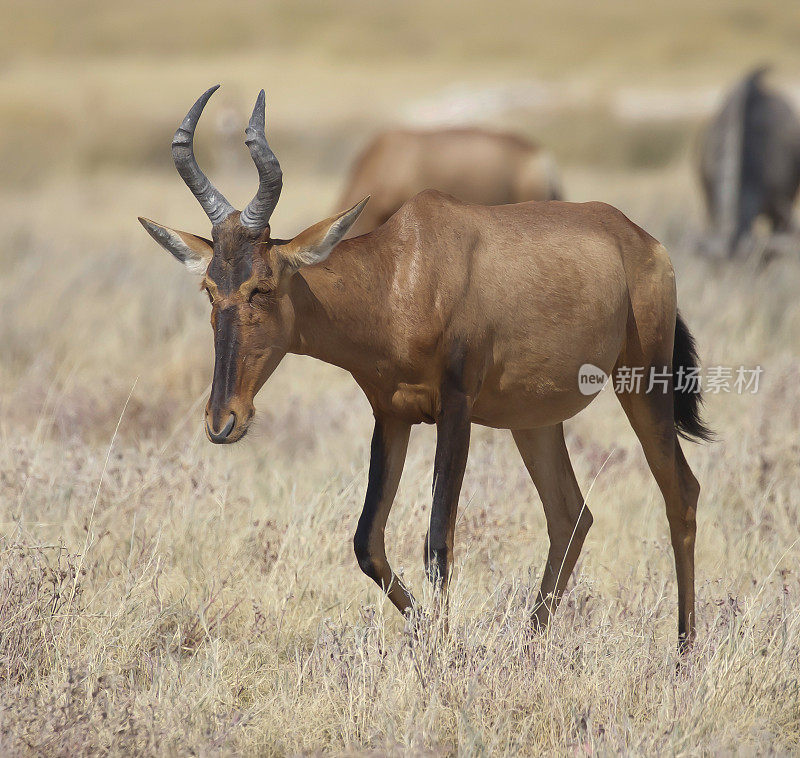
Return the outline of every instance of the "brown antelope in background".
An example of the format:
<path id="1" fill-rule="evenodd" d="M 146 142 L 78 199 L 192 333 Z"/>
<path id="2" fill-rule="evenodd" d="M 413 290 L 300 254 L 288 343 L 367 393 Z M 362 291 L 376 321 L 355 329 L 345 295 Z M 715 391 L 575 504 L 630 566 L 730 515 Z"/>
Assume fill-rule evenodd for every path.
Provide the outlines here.
<path id="1" fill-rule="evenodd" d="M 350 207 L 369 194 L 370 202 L 351 229 L 348 236 L 356 236 L 374 229 L 386 221 L 410 198 L 427 189 L 435 189 L 452 195 L 465 202 L 486 205 L 496 205 L 536 200 L 560 199 L 561 192 L 555 162 L 550 153 L 520 136 L 477 128 L 453 128 L 430 131 L 396 130 L 384 132 L 374 139 L 355 161 L 339 207 Z"/>
<path id="2" fill-rule="evenodd" d="M 254 397 L 287 352 L 309 355 L 348 370 L 365 393 L 375 415 L 366 499 L 353 542 L 359 564 L 402 613 L 412 609 L 416 601 L 386 560 L 384 530 L 401 475 L 412 424 L 437 424 L 432 511 L 423 553 L 428 575 L 444 593 L 451 573 L 457 507 L 473 423 L 510 430 L 543 502 L 550 542 L 533 622 L 542 629 L 556 608 L 592 521 L 574 474 L 564 440 L 563 423 L 593 399 L 579 391 L 579 368 L 588 362 L 610 374 L 623 367 L 685 369 L 697 365 L 694 341 L 677 313 L 674 273 L 665 248 L 616 209 L 601 203 L 532 202 L 492 207 L 469 205 L 434 190 L 418 194 L 374 232 L 344 241 L 367 200 L 286 240 L 272 238 L 269 220 L 282 188 L 282 171 L 264 136 L 264 91 L 259 94 L 245 137 L 259 174 L 259 191 L 242 212 L 235 210 L 200 170 L 193 155 L 194 127 L 215 86 L 196 102 L 175 134 L 172 147 L 176 168 L 213 223 L 211 240 L 139 219 L 155 240 L 202 278 L 212 304 L 215 359 L 212 389 L 205 413 L 207 436 L 214 443 L 231 443 L 243 438 L 254 414 Z M 677 571 L 679 639 L 685 645 L 693 639 L 695 518 L 699 487 L 681 451 L 678 436 L 708 437 L 699 415 L 699 394 L 674 391 L 671 381 L 663 392 L 623 391 L 618 397 L 639 439 L 665 501 Z"/>

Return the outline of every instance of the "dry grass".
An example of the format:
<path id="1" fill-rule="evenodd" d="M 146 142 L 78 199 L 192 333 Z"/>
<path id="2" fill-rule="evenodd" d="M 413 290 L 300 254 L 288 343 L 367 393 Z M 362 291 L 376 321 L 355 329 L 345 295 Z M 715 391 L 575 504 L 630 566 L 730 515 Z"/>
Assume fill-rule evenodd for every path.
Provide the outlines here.
<path id="1" fill-rule="evenodd" d="M 676 671 L 674 577 L 662 504 L 614 399 L 606 396 L 570 425 L 569 444 L 596 519 L 578 573 L 550 634 L 526 653 L 521 647 L 546 541 L 540 506 L 507 435 L 477 429 L 463 495 L 450 636 L 433 626 L 415 641 L 357 568 L 349 545 L 365 484 L 369 412 L 350 382 L 336 371 L 298 360 L 288 362 L 261 395 L 260 434 L 238 450 L 211 449 L 200 437 L 197 409 L 180 389 L 154 395 L 143 377 L 125 406 L 133 375 L 175 337 L 143 322 L 137 309 L 119 313 L 99 336 L 108 348 L 109 369 L 122 372 L 115 385 L 91 382 L 77 369 L 30 370 L 4 382 L 0 476 L 3 482 L 0 677 L 0 749 L 4 754 L 305 752 L 317 750 L 440 753 L 604 753 L 791 752 L 800 748 L 798 685 L 800 645 L 800 591 L 798 533 L 797 359 L 787 348 L 800 336 L 800 312 L 793 296 L 800 279 L 797 263 L 779 264 L 755 277 L 741 269 L 718 272 L 678 254 L 682 299 L 709 361 L 765 363 L 764 389 L 756 396 L 712 398 L 710 414 L 724 441 L 712 447 L 690 449 L 691 460 L 704 486 L 698 541 L 699 645 L 683 670 Z M 429 429 L 417 431 L 390 529 L 391 553 L 417 591 L 427 592 L 418 559 L 426 520 L 433 437 Z M 135 332 L 146 331 L 125 358 L 135 364 L 124 371 L 113 334 Z M 81 352 L 66 328 L 51 324 L 50 338 L 69 354 Z M 207 360 L 197 354 L 182 370 L 186 385 Z M 135 293 L 112 283 L 105 306 Z M 149 273 L 149 287 L 165 282 Z M 85 376 L 104 375 L 96 364 Z"/>
<path id="2" fill-rule="evenodd" d="M 79 4 L 37 3 L 18 9 L 0 75 L 0 196 L 5 236 L 0 260 L 0 755 L 455 754 L 762 754 L 800 752 L 800 529 L 799 260 L 724 266 L 692 258 L 687 249 L 700 217 L 689 161 L 695 118 L 621 123 L 614 114 L 613 95 L 622 85 L 719 88 L 765 52 L 787 67 L 797 63 L 797 11 L 789 3 L 658 3 L 637 14 L 628 2 L 471 5 L 457 30 L 444 3 L 244 4 L 218 25 L 219 4 Z M 211 342 L 206 303 L 192 280 L 147 239 L 134 220 L 139 213 L 203 233 L 206 221 L 169 166 L 167 142 L 180 108 L 212 81 L 225 80 L 216 109 L 239 118 L 262 83 L 271 89 L 270 120 L 287 179 L 275 232 L 288 235 L 330 211 L 348 157 L 371 130 L 446 87 L 466 82 L 475 87 L 542 76 L 570 103 L 486 117 L 541 136 L 559 153 L 570 198 L 612 201 L 666 242 L 675 256 L 681 305 L 707 364 L 765 366 L 759 394 L 710 396 L 708 416 L 722 438 L 716 445 L 686 449 L 703 488 L 698 519 L 698 646 L 677 669 L 675 581 L 663 504 L 617 402 L 605 393 L 568 427 L 568 445 L 596 522 L 551 633 L 523 650 L 528 616 L 547 546 L 541 506 L 509 435 L 476 428 L 461 503 L 450 634 L 431 622 L 415 639 L 357 567 L 350 542 L 364 495 L 371 420 L 367 403 L 342 371 L 289 357 L 259 395 L 256 433 L 233 449 L 212 448 L 202 437 L 200 409 L 209 387 Z M 388 535 L 390 556 L 421 598 L 430 601 L 421 566 L 434 443 L 430 428 L 416 428 Z M 242 146 L 210 117 L 201 136 L 201 158 L 232 201 L 253 192 L 254 175 Z"/>

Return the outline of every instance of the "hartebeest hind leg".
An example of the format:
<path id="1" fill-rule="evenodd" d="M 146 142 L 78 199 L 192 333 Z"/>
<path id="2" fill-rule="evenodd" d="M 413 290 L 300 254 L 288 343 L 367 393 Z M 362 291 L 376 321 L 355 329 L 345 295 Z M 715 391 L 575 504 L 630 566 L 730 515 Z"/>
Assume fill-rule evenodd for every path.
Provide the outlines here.
<path id="1" fill-rule="evenodd" d="M 683 651 L 692 644 L 695 632 L 694 555 L 696 528 L 696 511 L 700 488 L 682 452 L 675 427 L 672 392 L 653 391 L 647 394 L 619 393 L 618 397 L 641 444 L 648 464 L 664 497 L 675 561 L 678 589 L 678 613 L 679 649 Z"/>
<path id="2" fill-rule="evenodd" d="M 550 545 L 533 619 L 536 630 L 541 631 L 546 627 L 560 600 L 567 582 L 573 570 L 592 521 L 591 513 L 586 506 L 574 473 L 564 439 L 563 423 L 550 427 L 527 430 L 516 430 L 512 432 L 519 451 L 541 498 L 546 518 Z"/>
<path id="3" fill-rule="evenodd" d="M 363 509 L 354 538 L 354 549 L 360 568 L 381 587 L 395 606 L 403 613 L 411 609 L 414 603 L 413 597 L 402 581 L 394 573 L 386 557 L 384 535 L 386 523 L 395 497 L 405 461 L 411 425 L 394 419 L 382 419 L 377 417 L 371 446 L 368 486 Z"/>

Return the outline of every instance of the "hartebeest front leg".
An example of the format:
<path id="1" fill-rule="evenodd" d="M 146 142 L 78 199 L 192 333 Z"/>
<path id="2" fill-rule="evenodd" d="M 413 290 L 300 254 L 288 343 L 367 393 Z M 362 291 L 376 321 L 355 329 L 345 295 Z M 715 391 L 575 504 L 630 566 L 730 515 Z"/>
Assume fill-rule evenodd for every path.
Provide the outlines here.
<path id="1" fill-rule="evenodd" d="M 395 497 L 405 461 L 411 425 L 394 419 L 383 419 L 377 416 L 372 441 L 368 484 L 364 507 L 359 521 L 354 539 L 354 549 L 361 570 L 378 584 L 401 613 L 405 613 L 413 607 L 414 599 L 400 578 L 395 575 L 386 557 L 384 536 L 386 523 Z"/>
<path id="2" fill-rule="evenodd" d="M 442 593 L 446 592 L 452 569 L 454 534 L 458 502 L 468 455 L 470 435 L 470 411 L 467 398 L 460 390 L 445 387 L 441 401 L 441 409 L 437 423 L 437 442 L 434 466 L 433 499 L 429 529 L 424 546 L 424 560 L 428 577 Z"/>

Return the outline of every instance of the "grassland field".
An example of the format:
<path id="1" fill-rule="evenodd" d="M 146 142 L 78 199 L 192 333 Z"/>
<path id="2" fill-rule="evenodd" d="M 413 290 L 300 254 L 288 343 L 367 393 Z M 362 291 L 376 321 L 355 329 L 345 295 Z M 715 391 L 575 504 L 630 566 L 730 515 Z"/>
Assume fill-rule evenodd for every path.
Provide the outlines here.
<path id="1" fill-rule="evenodd" d="M 772 81 L 796 98 L 800 81 L 800 7 L 790 2 L 499 2 L 380 2 L 106 3 L 5 2 L 0 69 L 0 755 L 664 755 L 790 754 L 800 752 L 800 388 L 800 258 L 718 262 L 694 256 L 691 242 L 704 223 L 693 163 L 699 130 L 726 88 L 753 63 L 774 62 Z M 268 94 L 268 136 L 284 167 L 284 193 L 272 222 L 277 236 L 289 236 L 332 212 L 350 161 L 373 132 L 390 124 L 468 120 L 519 131 L 545 143 L 558 159 L 568 199 L 610 201 L 668 245 L 675 264 L 680 306 L 698 341 L 704 365 L 764 367 L 757 394 L 711 393 L 705 411 L 720 441 L 684 449 L 702 485 L 697 545 L 698 643 L 682 667 L 677 667 L 675 576 L 663 503 L 618 403 L 608 390 L 566 427 L 575 470 L 596 520 L 553 628 L 526 653 L 522 645 L 548 542 L 541 505 L 509 434 L 475 427 L 460 508 L 449 634 L 435 624 L 417 640 L 357 565 L 350 544 L 364 495 L 372 420 L 368 404 L 349 375 L 311 360 L 289 356 L 259 394 L 255 430 L 231 450 L 209 445 L 201 430 L 213 359 L 207 302 L 192 279 L 142 232 L 137 215 L 206 235 L 207 220 L 170 165 L 170 136 L 192 99 L 217 80 L 223 84 L 198 130 L 198 158 L 218 186 L 238 206 L 252 196 L 257 178 L 241 141 L 247 113 L 262 85 Z M 386 537 L 390 557 L 423 601 L 431 601 L 420 558 L 429 510 L 434 431 L 417 427 Z"/>

